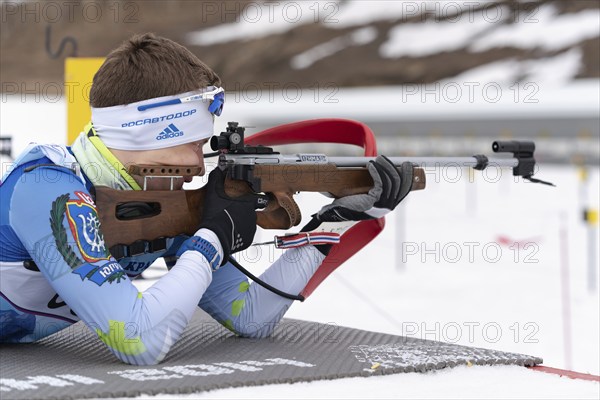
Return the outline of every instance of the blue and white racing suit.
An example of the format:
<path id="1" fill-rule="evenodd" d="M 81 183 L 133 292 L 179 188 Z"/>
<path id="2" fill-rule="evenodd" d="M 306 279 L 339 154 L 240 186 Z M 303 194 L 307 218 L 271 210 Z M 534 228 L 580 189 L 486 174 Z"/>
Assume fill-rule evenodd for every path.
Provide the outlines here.
<path id="1" fill-rule="evenodd" d="M 130 364 L 148 365 L 160 362 L 180 336 L 198 305 L 222 324 L 241 336 L 262 337 L 269 335 L 292 302 L 274 294 L 255 284 L 249 284 L 245 276 L 229 263 L 213 273 L 208 262 L 200 252 L 188 251 L 181 255 L 171 270 L 144 292 L 139 292 L 130 279 L 140 274 L 159 257 L 174 256 L 185 237 L 167 239 L 167 249 L 115 260 L 106 249 L 95 206 L 90 192 L 92 185 L 87 177 L 76 169 L 77 165 L 65 166 L 39 148 L 32 152 L 4 178 L 0 185 L 0 342 L 19 343 L 36 341 L 82 320 L 119 359 Z M 289 293 L 300 293 L 325 257 L 312 246 L 305 247 L 289 250 L 261 275 L 262 280 Z M 215 243 L 217 235 L 204 229 L 205 239 Z M 63 146 L 66 158 L 72 157 Z"/>

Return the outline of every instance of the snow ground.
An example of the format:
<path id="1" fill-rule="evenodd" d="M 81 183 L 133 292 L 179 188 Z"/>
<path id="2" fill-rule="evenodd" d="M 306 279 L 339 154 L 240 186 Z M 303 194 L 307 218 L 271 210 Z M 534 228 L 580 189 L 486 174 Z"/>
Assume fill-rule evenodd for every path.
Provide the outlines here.
<path id="1" fill-rule="evenodd" d="M 461 367 L 424 374 L 415 373 L 364 378 L 349 378 L 337 380 L 304 383 L 271 385 L 267 387 L 248 387 L 241 389 L 226 389 L 186 396 L 161 395 L 147 398 L 164 400 L 171 399 L 286 399 L 324 398 L 331 399 L 503 399 L 511 398 L 544 399 L 598 399 L 598 385 L 590 382 L 577 381 L 532 371 L 516 366 L 499 366 L 497 367 Z"/>
<path id="2" fill-rule="evenodd" d="M 288 317 L 335 324 L 383 332 L 536 355 L 544 358 L 545 365 L 596 374 L 600 372 L 599 292 L 591 293 L 587 290 L 586 228 L 580 220 L 582 206 L 592 206 L 599 209 L 599 169 L 591 170 L 587 188 L 581 185 L 576 168 L 541 165 L 538 177 L 556 182 L 557 188 L 516 182 L 504 171 L 499 180 L 492 170 L 486 174 L 477 173 L 472 184 L 464 171 L 448 169 L 428 172 L 427 192 L 414 192 L 388 219 L 388 227 L 370 246 L 344 265 L 325 281 L 305 303 L 292 305 Z M 600 390 L 598 383 L 575 381 L 512 367 L 475 367 L 455 369 L 428 374 L 413 374 L 288 385 L 223 390 L 192 396 L 236 398 L 277 397 L 468 398 L 599 398 Z M 46 142 L 64 142 L 65 108 L 62 102 L 48 104 L 16 101 L 10 104 L 2 102 L 2 133 L 12 133 L 16 152 L 31 140 Z M 241 255 L 240 260 L 256 273 L 268 265 L 273 256 L 263 249 L 259 259 L 254 248 Z M 306 218 L 323 202 L 322 196 L 303 194 L 297 197 Z M 562 303 L 563 294 L 564 270 L 568 270 L 568 302 Z M 570 313 L 571 329 L 565 330 L 565 310 Z M 522 242 L 511 249 L 496 242 Z M 273 234 L 261 232 L 257 240 L 265 240 Z M 561 253 L 564 243 L 560 239 L 567 233 L 566 253 Z M 33 112 L 44 118 L 24 118 Z M 397 251 L 404 249 L 404 262 Z M 567 264 L 561 264 L 561 256 L 566 256 Z M 405 239 L 397 238 L 402 231 Z"/>

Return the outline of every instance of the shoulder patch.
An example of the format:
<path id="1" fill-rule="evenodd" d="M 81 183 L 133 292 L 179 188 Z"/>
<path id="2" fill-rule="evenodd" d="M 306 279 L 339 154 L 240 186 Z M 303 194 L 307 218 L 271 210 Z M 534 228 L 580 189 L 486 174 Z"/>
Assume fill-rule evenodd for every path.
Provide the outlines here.
<path id="1" fill-rule="evenodd" d="M 75 194 L 78 198 L 77 200 L 70 200 L 66 202 L 66 211 L 67 217 L 72 234 L 84 260 L 88 262 L 96 262 L 102 260 L 108 260 L 108 253 L 105 245 L 104 238 L 100 230 L 100 224 L 95 205 L 91 197 L 84 192 L 76 191 Z"/>
<path id="2" fill-rule="evenodd" d="M 106 248 L 103 236 L 100 230 L 100 224 L 95 205 L 91 197 L 84 192 L 76 191 L 75 195 L 76 199 L 70 199 L 70 193 L 59 196 L 52 204 L 50 222 L 57 249 L 67 264 L 74 269 L 87 262 L 96 262 L 104 260 L 109 260 L 110 256 Z M 66 229 L 63 223 L 65 215 L 67 216 L 68 224 L 78 250 L 77 254 L 68 242 Z M 79 255 L 84 259 L 82 261 Z"/>

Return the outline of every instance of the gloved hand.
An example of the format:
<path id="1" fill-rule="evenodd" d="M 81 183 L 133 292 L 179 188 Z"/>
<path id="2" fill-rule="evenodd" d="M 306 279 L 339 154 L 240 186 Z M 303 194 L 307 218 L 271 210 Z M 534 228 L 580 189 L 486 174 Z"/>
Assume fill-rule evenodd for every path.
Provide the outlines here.
<path id="1" fill-rule="evenodd" d="M 268 202 L 267 196 L 251 193 L 231 199 L 225 192 L 224 185 L 226 174 L 220 168 L 216 168 L 210 174 L 206 189 L 203 210 L 203 216 L 199 228 L 207 228 L 216 234 L 222 247 L 224 255 L 222 265 L 228 261 L 230 255 L 248 248 L 252 242 L 256 231 L 256 209 L 265 207 Z"/>
<path id="2" fill-rule="evenodd" d="M 375 184 L 368 193 L 348 196 L 334 200 L 331 204 L 324 206 L 301 231 L 334 231 L 342 233 L 357 221 L 379 218 L 392 211 L 408 194 L 412 186 L 413 174 L 413 164 L 409 162 L 403 163 L 399 171 L 387 157 L 380 155 L 374 161 L 370 161 L 367 168 Z M 335 227 L 323 227 L 329 223 L 339 223 L 330 225 Z"/>

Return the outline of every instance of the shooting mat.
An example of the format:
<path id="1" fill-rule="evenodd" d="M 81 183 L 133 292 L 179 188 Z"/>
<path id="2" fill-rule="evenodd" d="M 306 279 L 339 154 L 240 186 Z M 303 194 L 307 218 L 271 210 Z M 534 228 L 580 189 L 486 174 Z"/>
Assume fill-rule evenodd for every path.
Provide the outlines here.
<path id="1" fill-rule="evenodd" d="M 528 366 L 539 364 L 543 361 L 536 357 L 391 335 L 325 324 L 286 319 L 278 327 L 273 337 L 261 340 L 243 339 L 236 337 L 199 310 L 182 336 L 163 362 L 157 366 L 141 367 L 123 364 L 114 357 L 97 338 L 80 322 L 35 344 L 8 345 L 0 343 L 0 399 L 28 399 L 122 397 L 164 393 L 178 394 L 204 391 L 220 388 L 259 385 L 409 372 L 422 372 L 471 363 L 477 365 L 512 364 Z"/>

